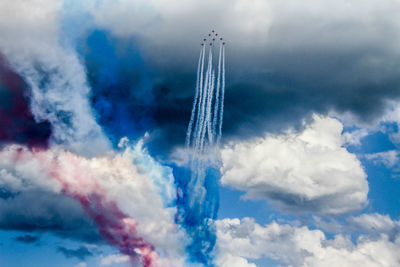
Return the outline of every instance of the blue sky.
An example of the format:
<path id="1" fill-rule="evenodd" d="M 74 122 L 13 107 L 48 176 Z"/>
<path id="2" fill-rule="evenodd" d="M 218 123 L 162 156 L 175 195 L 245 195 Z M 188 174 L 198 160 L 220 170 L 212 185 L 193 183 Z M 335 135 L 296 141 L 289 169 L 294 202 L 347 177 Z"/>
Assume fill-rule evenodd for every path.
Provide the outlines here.
<path id="1" fill-rule="evenodd" d="M 154 0 L 22 1 L 0 2 L 0 89 L 0 266 L 193 266 L 238 267 L 291 266 L 400 266 L 399 148 L 400 102 L 400 26 L 396 20 L 400 4 L 391 0 L 322 1 L 314 0 L 284 2 L 275 0 L 196 1 Z M 222 137 L 217 131 L 222 124 Z"/>

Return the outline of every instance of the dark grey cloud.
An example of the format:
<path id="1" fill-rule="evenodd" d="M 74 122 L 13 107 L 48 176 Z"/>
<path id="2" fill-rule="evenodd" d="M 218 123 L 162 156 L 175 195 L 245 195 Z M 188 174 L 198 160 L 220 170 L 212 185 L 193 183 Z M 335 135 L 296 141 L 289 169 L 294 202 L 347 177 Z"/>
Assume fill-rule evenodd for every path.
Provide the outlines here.
<path id="1" fill-rule="evenodd" d="M 13 230 L 35 232 L 50 232 L 61 237 L 82 240 L 89 242 L 98 242 L 102 240 L 99 235 L 96 226 L 83 210 L 79 203 L 75 200 L 69 197 L 46 191 L 38 190 L 30 190 L 17 193 L 13 197 L 0 198 L 0 229 L 7 230 Z"/>
<path id="2" fill-rule="evenodd" d="M 325 52 L 308 50 L 276 53 L 270 50 L 258 58 L 254 55 L 247 55 L 248 51 L 240 52 L 250 58 L 243 62 L 234 51 L 230 52 L 228 45 L 227 50 L 228 69 L 223 132 L 225 140 L 262 136 L 266 131 L 276 133 L 291 127 L 299 128 L 303 119 L 308 120 L 312 113 L 326 114 L 331 111 L 339 113 L 349 112 L 362 122 L 369 122 L 377 119 L 385 113 L 387 100 L 395 100 L 400 98 L 400 58 L 390 58 L 390 55 L 381 55 L 380 51 L 374 50 L 362 52 L 358 51 L 329 51 Z M 158 102 L 155 118 L 162 134 L 158 134 L 165 139 L 159 143 L 182 144 L 189 119 L 194 91 L 196 61 L 194 60 L 189 73 L 184 67 L 172 69 L 162 69 L 163 80 L 155 90 L 156 98 Z M 375 66 L 370 66 L 365 62 L 369 57 L 376 57 L 382 64 Z M 389 69 L 386 65 L 393 65 Z"/>
<path id="3" fill-rule="evenodd" d="M 65 257 L 70 258 L 76 258 L 80 260 L 84 260 L 88 257 L 92 256 L 93 254 L 87 247 L 81 246 L 79 248 L 75 249 L 71 249 L 60 246 L 57 249 L 58 252 L 62 253 Z"/>
<path id="4" fill-rule="evenodd" d="M 34 243 L 38 241 L 39 241 L 40 237 L 36 235 L 32 235 L 26 234 L 27 235 L 16 236 L 18 237 L 14 238 L 15 241 L 28 244 Z"/>
<path id="5" fill-rule="evenodd" d="M 218 3 L 203 17 L 205 10 L 200 6 L 184 15 L 179 12 L 173 18 L 162 9 L 158 10 L 164 17 L 159 30 L 165 33 L 156 33 L 152 36 L 145 35 L 141 43 L 146 59 L 159 72 L 154 91 L 157 102 L 157 108 L 154 116 L 158 126 L 156 137 L 160 146 L 183 144 L 186 127 L 189 119 L 196 78 L 197 59 L 200 41 L 209 29 L 209 24 L 226 37 L 227 82 L 224 127 L 225 141 L 234 138 L 249 138 L 262 135 L 266 132 L 279 132 L 290 127 L 300 127 L 300 121 L 308 118 L 314 112 L 325 114 L 331 111 L 339 113 L 350 112 L 358 121 L 367 122 L 380 118 L 385 111 L 387 99 L 398 100 L 400 96 L 400 56 L 399 52 L 400 28 L 393 15 L 400 10 L 400 5 L 391 1 L 384 1 L 379 3 L 355 1 L 350 5 L 345 1 L 329 1 L 323 4 L 312 0 L 303 3 L 283 2 L 271 0 L 257 10 L 246 5 L 242 6 L 243 26 L 265 16 L 269 20 L 244 30 L 238 26 L 233 12 L 229 8 L 225 10 Z M 179 27 L 178 21 L 188 16 L 194 17 L 185 26 Z M 125 21 L 122 17 L 112 21 L 111 29 Z M 212 16 L 223 17 L 228 23 L 223 23 Z M 250 13 L 251 19 L 247 18 Z"/>

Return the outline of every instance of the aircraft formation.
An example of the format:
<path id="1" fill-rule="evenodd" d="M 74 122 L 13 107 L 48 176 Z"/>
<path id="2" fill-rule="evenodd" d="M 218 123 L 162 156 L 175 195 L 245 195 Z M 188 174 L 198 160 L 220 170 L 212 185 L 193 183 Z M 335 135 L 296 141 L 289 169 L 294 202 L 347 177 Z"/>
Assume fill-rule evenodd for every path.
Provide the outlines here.
<path id="1" fill-rule="evenodd" d="M 209 36 L 211 43 L 210 41 L 209 45 L 212 46 L 216 40 L 218 40 L 218 33 L 215 32 L 215 30 L 212 30 L 211 33 L 208 34 L 208 38 Z M 207 40 L 208 39 L 204 38 L 202 44 L 201 42 L 201 46 L 207 45 L 206 44 Z M 219 39 L 222 43 L 222 45 L 225 45 L 225 42 L 222 37 L 219 37 Z"/>

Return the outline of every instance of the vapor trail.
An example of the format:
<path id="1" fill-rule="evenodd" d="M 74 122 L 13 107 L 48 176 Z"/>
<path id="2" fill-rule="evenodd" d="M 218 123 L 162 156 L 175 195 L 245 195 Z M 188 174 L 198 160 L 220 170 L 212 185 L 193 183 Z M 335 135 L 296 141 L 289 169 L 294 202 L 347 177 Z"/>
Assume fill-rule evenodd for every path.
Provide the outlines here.
<path id="1" fill-rule="evenodd" d="M 220 44 L 219 53 L 218 65 L 217 82 L 216 95 L 215 99 L 215 103 L 213 119 L 213 134 L 216 135 L 216 128 L 218 120 L 218 116 L 219 100 L 220 86 L 221 70 L 221 66 L 222 48 L 223 44 Z"/>
<path id="2" fill-rule="evenodd" d="M 213 100 L 214 86 L 215 76 L 215 72 L 213 69 L 211 79 L 211 84 L 208 97 L 207 110 L 207 131 L 209 143 L 212 144 L 213 142 L 212 124 L 212 119 L 211 117 L 212 113 L 212 109 L 211 105 Z"/>
<path id="3" fill-rule="evenodd" d="M 196 121 L 195 130 L 193 134 L 193 138 L 195 143 L 196 148 L 197 147 L 197 143 L 196 142 L 198 136 L 199 126 L 200 128 L 199 122 L 201 105 L 203 92 L 203 84 L 204 66 L 205 52 L 205 48 L 204 45 L 202 49 L 201 68 L 200 73 L 199 92 L 199 98 L 197 106 L 197 116 Z"/>
<path id="4" fill-rule="evenodd" d="M 219 129 L 217 142 L 219 145 L 221 137 L 222 133 L 223 115 L 224 106 L 224 102 L 225 84 L 225 47 L 223 47 L 222 50 L 222 79 L 221 94 L 221 98 L 220 105 L 221 103 L 220 114 Z"/>
<path id="5" fill-rule="evenodd" d="M 196 106 L 198 99 L 200 87 L 200 74 L 201 62 L 203 51 L 203 47 L 200 51 L 200 53 L 198 63 L 197 73 L 196 88 L 195 97 L 193 103 L 190 121 L 189 124 L 187 131 L 186 142 L 186 146 L 189 147 L 190 143 L 191 134 L 193 126 L 194 118 L 195 116 Z"/>
<path id="6" fill-rule="evenodd" d="M 203 95 L 201 108 L 199 113 L 200 117 L 199 120 L 199 130 L 198 137 L 196 141 L 196 148 L 202 151 L 203 147 L 204 133 L 205 131 L 204 126 L 206 103 L 207 98 L 207 94 L 210 84 L 210 75 L 212 67 L 212 51 L 210 47 L 209 52 L 208 63 L 205 80 L 205 88 L 203 88 Z"/>
<path id="7" fill-rule="evenodd" d="M 208 115 L 208 102 L 207 105 L 203 107 L 203 110 L 201 122 L 202 127 L 200 143 L 200 151 L 203 151 L 204 146 L 204 142 L 206 131 L 206 129 L 208 124 L 207 117 L 208 119 L 207 113 Z M 212 62 L 213 60 L 212 47 L 210 47 L 209 54 L 208 68 L 207 75 L 207 90 L 205 90 L 207 93 L 207 100 L 205 97 L 204 100 L 207 101 L 209 97 L 212 84 Z M 207 103 L 203 103 L 203 105 L 204 105 Z"/>

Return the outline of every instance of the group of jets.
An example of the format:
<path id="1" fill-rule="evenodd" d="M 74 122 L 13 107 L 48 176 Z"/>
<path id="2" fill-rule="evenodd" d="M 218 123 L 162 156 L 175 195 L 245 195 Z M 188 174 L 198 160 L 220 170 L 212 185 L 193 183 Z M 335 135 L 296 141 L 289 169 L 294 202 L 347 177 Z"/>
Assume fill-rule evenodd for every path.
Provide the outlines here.
<path id="1" fill-rule="evenodd" d="M 216 33 L 213 29 L 212 32 L 208 34 L 209 38 L 212 38 L 212 43 L 211 41 L 209 45 L 212 46 L 214 41 L 217 39 L 215 38 L 218 38 L 218 33 Z M 203 40 L 203 43 L 201 43 L 201 46 L 204 46 L 206 41 L 208 40 L 205 37 Z M 219 37 L 220 41 L 223 41 L 223 39 L 221 36 L 220 39 Z M 225 45 L 225 42 L 222 42 L 222 45 Z"/>

